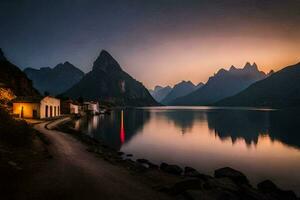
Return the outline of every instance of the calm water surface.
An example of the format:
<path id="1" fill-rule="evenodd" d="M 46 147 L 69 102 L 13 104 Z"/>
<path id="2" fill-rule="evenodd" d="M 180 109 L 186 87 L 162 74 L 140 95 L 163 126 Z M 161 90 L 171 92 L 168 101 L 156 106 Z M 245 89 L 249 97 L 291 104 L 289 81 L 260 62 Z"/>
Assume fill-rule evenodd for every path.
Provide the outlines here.
<path id="1" fill-rule="evenodd" d="M 213 174 L 215 169 L 227 166 L 237 169 L 245 173 L 254 185 L 265 179 L 270 179 L 283 188 L 292 189 L 300 195 L 300 111 L 291 110 L 287 111 L 260 109 L 237 108 L 233 109 L 206 107 L 153 107 L 151 108 L 143 108 L 120 110 L 113 111 L 111 115 L 99 116 L 81 119 L 75 122 L 75 128 L 84 132 L 94 138 L 103 140 L 112 147 L 123 152 L 133 154 L 135 158 L 145 158 L 156 164 L 164 162 L 186 166 L 191 166 L 206 174 Z"/>

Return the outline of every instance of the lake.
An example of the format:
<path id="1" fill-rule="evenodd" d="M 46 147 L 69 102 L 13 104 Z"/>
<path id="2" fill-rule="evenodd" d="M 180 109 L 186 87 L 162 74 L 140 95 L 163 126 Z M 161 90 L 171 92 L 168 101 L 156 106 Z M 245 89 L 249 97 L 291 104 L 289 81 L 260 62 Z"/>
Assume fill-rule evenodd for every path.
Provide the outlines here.
<path id="1" fill-rule="evenodd" d="M 149 108 L 142 108 L 119 110 L 115 110 L 109 115 L 101 115 L 77 120 L 74 125 L 77 130 L 81 130 L 95 139 L 100 139 L 117 150 L 133 155 L 133 159 L 144 158 L 154 163 L 158 164 L 165 162 L 183 167 L 190 166 L 202 173 L 213 175 L 214 170 L 223 167 L 228 166 L 241 171 L 247 175 L 253 185 L 265 179 L 270 179 L 282 188 L 294 190 L 299 196 L 300 192 L 300 112 L 296 110 L 280 110 L 245 108 L 188 107 L 153 107 Z"/>

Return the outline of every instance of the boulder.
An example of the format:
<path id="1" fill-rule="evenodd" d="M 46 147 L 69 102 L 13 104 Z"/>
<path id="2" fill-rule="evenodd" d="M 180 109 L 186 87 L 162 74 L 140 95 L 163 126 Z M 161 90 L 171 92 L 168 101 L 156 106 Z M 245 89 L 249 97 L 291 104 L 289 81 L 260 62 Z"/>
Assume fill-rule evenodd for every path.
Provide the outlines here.
<path id="1" fill-rule="evenodd" d="M 159 166 L 150 162 L 146 163 L 149 165 L 149 168 L 154 169 L 158 169 L 159 167 Z"/>
<path id="2" fill-rule="evenodd" d="M 279 189 L 273 182 L 269 180 L 264 180 L 266 181 L 263 181 L 257 184 L 257 188 L 261 191 L 265 193 L 273 192 L 274 191 L 278 191 Z"/>
<path id="3" fill-rule="evenodd" d="M 185 195 L 186 199 L 193 200 L 217 200 L 215 199 L 222 200 L 240 200 L 240 198 L 233 193 L 219 189 L 215 189 L 211 190 L 190 190 L 186 191 L 184 195 Z"/>
<path id="4" fill-rule="evenodd" d="M 145 166 L 147 166 L 147 168 L 156 169 L 160 168 L 159 167 L 158 165 L 152 163 L 146 159 L 138 159 L 135 161 Z"/>
<path id="5" fill-rule="evenodd" d="M 129 169 L 139 172 L 145 172 L 147 170 L 148 166 L 144 165 L 144 162 L 143 164 L 138 162 L 134 162 L 134 161 L 130 159 L 126 159 L 125 161 L 127 164 Z"/>
<path id="6" fill-rule="evenodd" d="M 230 178 L 224 177 L 225 178 L 210 179 L 206 181 L 205 188 L 208 189 L 220 188 L 221 189 L 234 192 L 238 192 L 239 190 L 239 188 L 237 184 L 232 180 Z"/>
<path id="7" fill-rule="evenodd" d="M 258 190 L 254 188 L 251 185 L 243 184 L 238 186 L 240 186 L 239 196 L 241 196 L 241 198 L 248 199 L 258 200 L 269 199 L 274 199 L 272 198 L 268 198 L 262 193 Z"/>
<path id="8" fill-rule="evenodd" d="M 178 182 L 171 186 L 169 192 L 172 194 L 180 194 L 184 192 L 184 191 L 191 190 L 199 190 L 203 188 L 204 182 L 202 180 L 195 178 L 188 178 Z"/>
<path id="9" fill-rule="evenodd" d="M 137 159 L 136 161 L 140 163 L 144 163 L 148 164 L 150 162 L 146 159 Z"/>
<path id="10" fill-rule="evenodd" d="M 297 199 L 297 198 L 296 194 L 292 191 L 289 191 L 281 190 L 276 184 L 269 180 L 265 180 L 257 184 L 257 186 L 258 190 L 265 194 L 266 194 L 269 196 L 271 196 L 277 199 L 285 199 L 290 200 Z"/>
<path id="11" fill-rule="evenodd" d="M 242 173 L 236 170 L 229 167 L 224 167 L 226 168 L 222 168 L 215 170 L 214 175 L 217 178 L 222 178 L 227 177 L 234 181 L 235 183 L 240 184 L 245 184 L 249 185 L 249 182 L 246 176 Z"/>
<path id="12" fill-rule="evenodd" d="M 160 168 L 162 171 L 172 174 L 177 175 L 181 175 L 183 171 L 179 166 L 175 165 L 170 165 L 166 163 L 161 163 Z"/>
<path id="13" fill-rule="evenodd" d="M 192 177 L 196 177 L 200 175 L 200 173 L 195 169 L 191 167 L 188 167 L 188 166 L 184 168 L 184 176 Z"/>

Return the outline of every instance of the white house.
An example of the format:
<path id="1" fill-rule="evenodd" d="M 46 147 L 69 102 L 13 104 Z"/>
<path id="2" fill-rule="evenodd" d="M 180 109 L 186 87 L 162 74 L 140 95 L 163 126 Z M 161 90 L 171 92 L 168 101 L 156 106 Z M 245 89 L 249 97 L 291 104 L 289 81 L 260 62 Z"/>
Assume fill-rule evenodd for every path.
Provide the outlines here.
<path id="1" fill-rule="evenodd" d="M 60 110 L 60 100 L 56 98 L 49 96 L 43 97 L 37 96 L 39 97 L 17 97 L 17 98 L 13 100 L 13 115 L 17 115 L 21 118 L 38 118 L 42 119 L 43 118 L 47 118 L 56 117 L 61 115 Z"/>
<path id="2" fill-rule="evenodd" d="M 99 104 L 100 103 L 91 101 L 89 102 L 84 102 L 83 107 L 84 107 L 84 111 L 88 113 L 89 114 L 90 114 L 94 115 L 99 113 Z"/>
<path id="3" fill-rule="evenodd" d="M 79 103 L 78 103 L 75 101 L 69 100 L 65 100 L 67 101 L 62 101 L 61 106 L 61 112 L 64 114 L 79 114 L 80 107 Z"/>

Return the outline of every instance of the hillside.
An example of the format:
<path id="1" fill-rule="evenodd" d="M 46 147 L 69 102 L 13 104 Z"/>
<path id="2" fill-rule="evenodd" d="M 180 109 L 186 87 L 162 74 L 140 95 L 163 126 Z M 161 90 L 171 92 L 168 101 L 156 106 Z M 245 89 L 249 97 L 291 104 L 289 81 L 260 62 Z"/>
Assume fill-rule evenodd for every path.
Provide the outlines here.
<path id="1" fill-rule="evenodd" d="M 186 95 L 192 92 L 196 89 L 197 85 L 196 87 L 191 81 L 181 81 L 180 83 L 176 84 L 166 97 L 161 101 L 163 104 L 167 105 L 175 99 Z"/>
<path id="2" fill-rule="evenodd" d="M 146 106 L 159 105 L 153 98 L 150 94 L 148 90 L 144 87 L 142 83 L 137 81 L 124 71 L 122 69 L 118 62 L 106 51 L 102 50 L 99 56 L 95 61 L 93 65 L 92 71 L 88 73 L 76 84 L 62 95 L 66 96 L 76 98 L 82 97 L 87 100 L 92 100 L 103 101 L 112 103 L 116 105 L 125 106 Z"/>
<path id="3" fill-rule="evenodd" d="M 0 88 L 7 93 L 13 93 L 13 95 L 20 96 L 34 96 L 39 94 L 39 92 L 33 87 L 32 82 L 26 75 L 26 74 L 21 71 L 17 66 L 8 61 L 1 49 L 0 50 Z"/>
<path id="4" fill-rule="evenodd" d="M 259 71 L 257 65 L 254 63 L 252 66 L 249 62 L 245 64 L 244 68 L 237 68 L 233 66 L 228 70 L 220 69 L 214 76 L 210 77 L 206 84 L 200 88 L 193 92 L 185 96 L 178 98 L 174 100 L 169 103 L 171 105 L 210 105 L 224 98 L 234 95 L 243 90 L 253 83 L 259 80 L 266 78 L 268 76 L 263 72 Z"/>
<path id="5" fill-rule="evenodd" d="M 56 95 L 64 92 L 78 82 L 79 82 L 84 75 L 84 73 L 69 62 L 64 62 L 66 63 L 61 63 L 55 66 L 53 69 L 48 67 L 37 69 L 30 68 L 26 68 L 24 71 L 27 75 L 33 82 L 34 87 L 38 89 L 40 93 L 48 92 L 52 95 Z"/>
<path id="6" fill-rule="evenodd" d="M 300 106 L 300 63 L 286 67 L 279 71 L 274 73 L 267 78 L 263 80 L 257 82 L 253 84 L 249 87 L 243 91 L 233 96 L 220 101 L 215 105 L 224 106 L 245 106 L 274 107 L 278 108 Z"/>
<path id="7" fill-rule="evenodd" d="M 169 86 L 164 87 L 158 86 L 157 86 L 153 89 L 155 90 L 149 90 L 150 93 L 154 99 L 158 102 L 160 102 L 171 92 L 172 88 Z"/>

